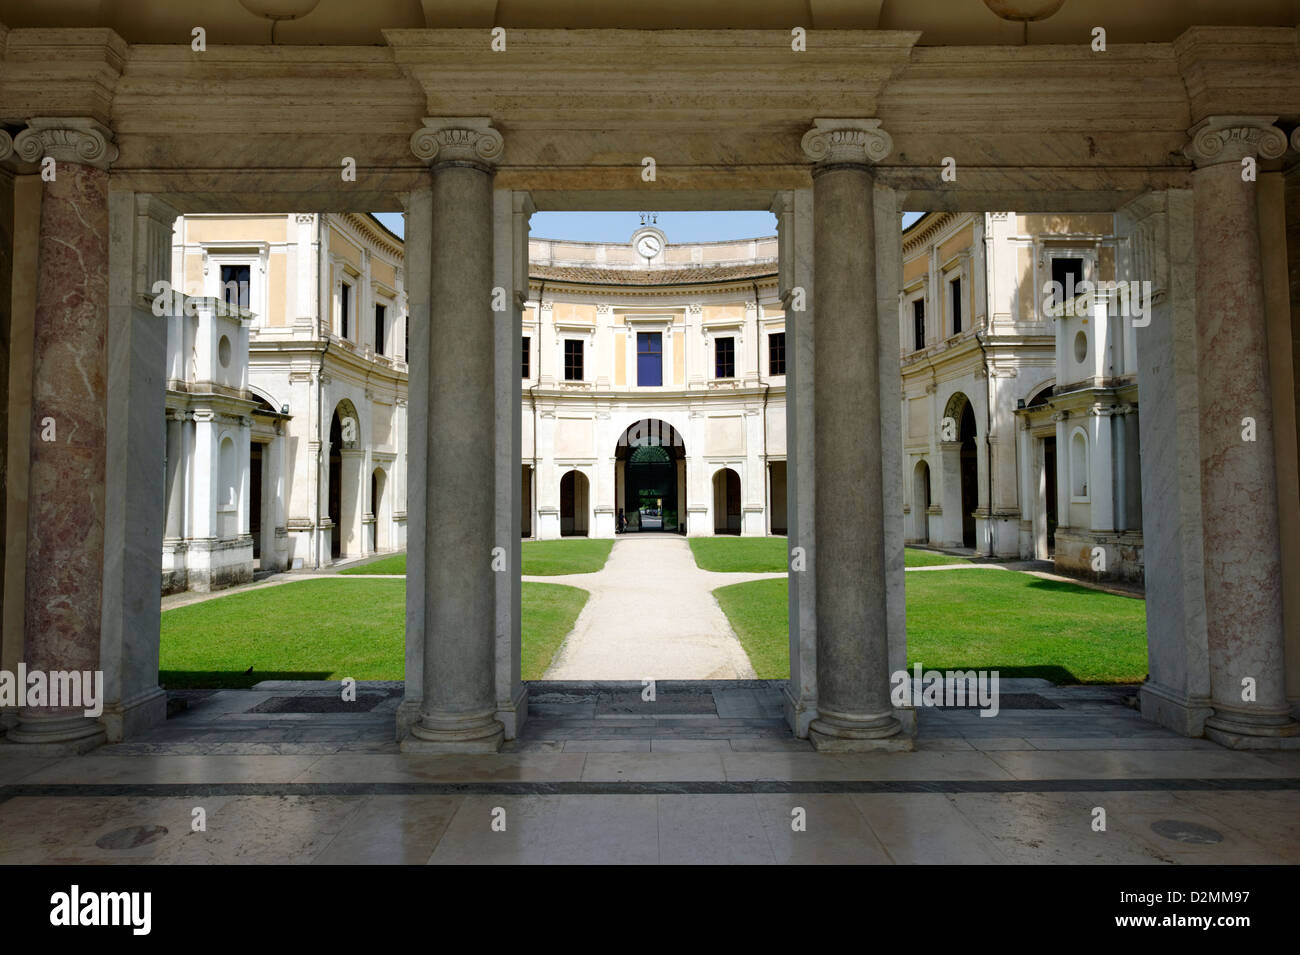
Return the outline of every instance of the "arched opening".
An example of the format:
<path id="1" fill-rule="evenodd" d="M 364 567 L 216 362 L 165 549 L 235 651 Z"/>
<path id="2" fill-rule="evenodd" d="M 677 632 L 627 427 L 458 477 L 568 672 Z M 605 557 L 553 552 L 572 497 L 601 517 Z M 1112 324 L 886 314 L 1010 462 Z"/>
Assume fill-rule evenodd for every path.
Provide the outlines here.
<path id="1" fill-rule="evenodd" d="M 230 436 L 222 437 L 219 448 L 219 492 L 217 498 L 217 507 L 220 537 L 224 539 L 232 538 L 238 535 L 238 512 L 240 476 L 234 440 Z"/>
<path id="2" fill-rule="evenodd" d="M 364 472 L 359 454 L 361 447 L 360 418 L 353 403 L 346 398 L 336 404 L 330 427 L 329 451 L 328 498 L 327 514 L 333 526 L 331 537 L 331 556 L 335 559 L 345 556 L 359 556 L 362 552 L 362 517 L 364 510 L 363 492 Z"/>
<path id="3" fill-rule="evenodd" d="M 390 532 L 391 522 L 386 492 L 387 476 L 382 468 L 376 468 L 371 475 L 371 485 L 370 490 L 371 510 L 374 520 L 372 550 L 391 550 Z"/>
<path id="4" fill-rule="evenodd" d="M 560 484 L 560 514 L 561 536 L 588 536 L 588 478 L 577 470 L 570 470 L 563 475 Z"/>
<path id="5" fill-rule="evenodd" d="M 1078 500 L 1088 499 L 1088 458 L 1087 437 L 1081 429 L 1077 429 L 1073 432 L 1070 442 L 1070 474 L 1071 498 Z"/>
<path id="6" fill-rule="evenodd" d="M 975 417 L 971 403 L 966 401 L 963 408 L 959 425 L 961 505 L 963 546 L 973 549 L 976 545 L 976 525 L 975 512 L 978 507 L 978 470 Z"/>
<path id="7" fill-rule="evenodd" d="M 685 513 L 686 469 L 684 445 L 676 429 L 659 419 L 644 419 L 633 424 L 621 435 L 615 451 L 615 483 L 618 508 L 615 527 L 623 532 L 650 531 L 685 532 Z"/>
<path id="8" fill-rule="evenodd" d="M 919 460 L 914 470 L 913 502 L 912 507 L 914 539 L 919 543 L 929 543 L 928 517 L 928 511 L 931 505 L 930 469 L 926 461 Z"/>
<path id="9" fill-rule="evenodd" d="M 336 408 L 331 422 L 329 442 L 327 515 L 332 526 L 331 531 L 330 553 L 331 559 L 338 559 L 342 552 L 341 487 L 342 482 L 341 425 L 339 413 Z"/>
<path id="10" fill-rule="evenodd" d="M 263 445 L 254 441 L 250 446 L 250 491 L 249 510 L 250 516 L 249 527 L 253 542 L 254 569 L 261 569 L 263 522 Z"/>
<path id="11" fill-rule="evenodd" d="M 714 533 L 739 535 L 741 531 L 741 489 L 740 478 L 737 472 L 730 468 L 721 468 L 713 477 L 714 515 Z"/>

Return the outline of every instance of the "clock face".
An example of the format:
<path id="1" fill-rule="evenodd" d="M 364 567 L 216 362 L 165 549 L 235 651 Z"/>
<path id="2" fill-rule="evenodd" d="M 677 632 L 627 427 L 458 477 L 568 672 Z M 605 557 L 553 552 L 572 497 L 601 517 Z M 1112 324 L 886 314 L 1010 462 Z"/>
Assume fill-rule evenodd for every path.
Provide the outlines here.
<path id="1" fill-rule="evenodd" d="M 647 234 L 640 237 L 636 243 L 636 250 L 645 258 L 653 258 L 658 255 L 662 248 L 662 242 L 658 237 L 652 234 Z"/>

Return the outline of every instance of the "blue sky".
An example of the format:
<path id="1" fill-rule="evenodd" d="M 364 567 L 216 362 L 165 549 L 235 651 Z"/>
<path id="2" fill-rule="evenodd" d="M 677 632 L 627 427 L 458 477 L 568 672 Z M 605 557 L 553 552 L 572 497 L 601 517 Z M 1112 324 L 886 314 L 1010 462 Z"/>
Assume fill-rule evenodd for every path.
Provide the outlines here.
<path id="1" fill-rule="evenodd" d="M 769 236 L 776 233 L 776 219 L 771 213 L 754 211 L 693 212 L 659 212 L 656 224 L 668 237 L 671 243 L 703 242 Z M 545 211 L 536 213 L 530 219 L 530 233 L 533 237 L 616 243 L 627 241 L 641 223 L 638 212 L 573 212 Z M 376 213 L 377 217 L 392 231 L 400 236 L 404 235 L 404 221 L 401 213 Z M 905 213 L 902 224 L 905 229 L 922 213 Z"/>

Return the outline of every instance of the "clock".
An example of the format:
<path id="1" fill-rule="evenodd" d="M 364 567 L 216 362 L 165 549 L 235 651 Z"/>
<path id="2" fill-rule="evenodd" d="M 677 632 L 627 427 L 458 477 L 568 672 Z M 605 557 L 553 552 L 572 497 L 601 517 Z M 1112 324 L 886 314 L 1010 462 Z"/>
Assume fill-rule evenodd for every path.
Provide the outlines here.
<path id="1" fill-rule="evenodd" d="M 632 245 L 637 254 L 648 260 L 653 260 L 663 252 L 667 241 L 661 231 L 651 228 L 643 228 L 632 235 Z"/>
<path id="2" fill-rule="evenodd" d="M 644 234 L 636 241 L 636 250 L 644 257 L 648 259 L 652 259 L 659 254 L 662 249 L 662 242 L 655 234 Z"/>

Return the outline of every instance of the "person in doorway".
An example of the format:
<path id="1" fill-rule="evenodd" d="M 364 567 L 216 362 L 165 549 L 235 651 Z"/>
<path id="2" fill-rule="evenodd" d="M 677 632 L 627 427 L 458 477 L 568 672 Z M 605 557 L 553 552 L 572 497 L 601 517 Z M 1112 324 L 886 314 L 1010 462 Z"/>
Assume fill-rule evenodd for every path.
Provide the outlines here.
<path id="1" fill-rule="evenodd" d="M 617 533 L 625 533 L 626 529 L 626 519 L 623 508 L 620 507 L 617 512 L 617 518 L 616 527 Z"/>

